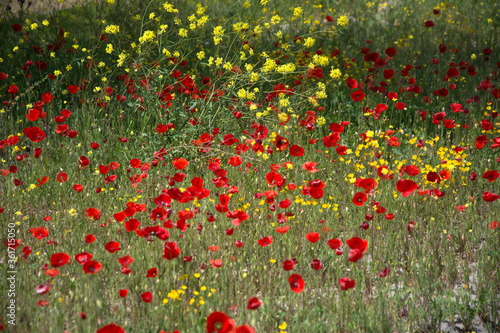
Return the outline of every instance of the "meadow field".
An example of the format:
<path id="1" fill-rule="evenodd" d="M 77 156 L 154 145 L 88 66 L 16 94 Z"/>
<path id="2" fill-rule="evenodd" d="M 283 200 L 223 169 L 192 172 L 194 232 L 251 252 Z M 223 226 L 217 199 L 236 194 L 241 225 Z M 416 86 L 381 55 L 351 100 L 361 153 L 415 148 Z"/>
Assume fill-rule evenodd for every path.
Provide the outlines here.
<path id="1" fill-rule="evenodd" d="M 500 117 L 500 3 L 496 1 L 224 0 L 63 0 L 17 1 L 0 5 L 0 305 L 0 332 L 152 332 L 263 333 L 327 332 L 500 332 Z"/>

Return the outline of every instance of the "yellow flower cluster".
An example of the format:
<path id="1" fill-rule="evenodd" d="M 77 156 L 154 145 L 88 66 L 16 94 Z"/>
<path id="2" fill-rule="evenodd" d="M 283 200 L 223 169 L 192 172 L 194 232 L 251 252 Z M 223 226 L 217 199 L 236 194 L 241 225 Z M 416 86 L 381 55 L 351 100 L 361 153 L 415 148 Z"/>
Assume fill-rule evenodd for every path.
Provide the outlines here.
<path id="1" fill-rule="evenodd" d="M 222 37 L 224 36 L 224 32 L 225 30 L 221 27 L 223 26 L 216 26 L 215 28 L 214 26 L 213 35 L 214 35 L 213 40 L 214 38 L 214 44 L 217 45 L 222 41 Z"/>
<path id="2" fill-rule="evenodd" d="M 312 47 L 314 45 L 315 41 L 312 37 L 309 37 L 305 39 L 304 46 L 308 48 Z"/>
<path id="3" fill-rule="evenodd" d="M 113 46 L 111 43 L 109 45 L 108 43 L 106 47 L 106 51 L 109 55 L 110 54 L 113 52 Z"/>
<path id="4" fill-rule="evenodd" d="M 163 5 L 164 8 L 167 12 L 172 13 L 178 13 L 178 10 L 174 8 L 174 6 L 168 2 L 165 2 Z"/>
<path id="5" fill-rule="evenodd" d="M 319 99 L 325 99 L 327 96 L 326 91 L 325 93 L 326 87 L 326 85 L 322 82 L 318 82 L 318 91 L 316 91 L 316 97 Z"/>
<path id="6" fill-rule="evenodd" d="M 295 64 L 291 63 L 286 63 L 288 64 L 281 65 L 277 67 L 276 71 L 279 73 L 283 74 L 292 73 L 294 72 L 296 68 Z"/>
<path id="7" fill-rule="evenodd" d="M 140 38 L 139 36 L 139 40 L 140 44 L 144 44 L 144 43 L 153 41 L 155 37 L 155 35 L 153 31 L 147 30 L 147 32 L 146 30 Z"/>
<path id="8" fill-rule="evenodd" d="M 159 35 L 164 33 L 167 30 L 168 26 L 169 25 L 164 24 L 159 26 L 161 27 L 160 28 L 158 32 Z"/>
<path id="9" fill-rule="evenodd" d="M 105 29 L 105 33 L 112 34 L 116 34 L 120 32 L 120 27 L 117 25 L 107 25 Z"/>
<path id="10" fill-rule="evenodd" d="M 339 80 L 342 75 L 341 71 L 339 70 L 341 69 L 333 69 L 333 66 L 332 69 L 329 75 L 330 75 L 331 78 L 337 80 L 338 78 Z"/>
<path id="11" fill-rule="evenodd" d="M 263 72 L 269 72 L 273 71 L 276 67 L 277 66 L 275 61 L 273 59 L 267 58 L 267 59 L 261 70 Z"/>
<path id="12" fill-rule="evenodd" d="M 119 67 L 123 66 L 124 63 L 126 58 L 127 58 L 127 54 L 123 52 L 117 57 L 119 57 L 117 65 Z"/>
<path id="13" fill-rule="evenodd" d="M 296 7 L 295 9 L 294 7 L 294 17 L 300 17 L 302 15 L 303 11 L 304 10 L 300 7 Z"/>
<path id="14" fill-rule="evenodd" d="M 348 19 L 346 15 L 344 15 L 340 16 L 337 20 L 337 25 L 342 26 L 340 27 L 345 27 L 349 23 Z"/>
<path id="15" fill-rule="evenodd" d="M 319 55 L 315 54 L 313 57 L 313 63 L 318 66 L 324 66 L 328 65 L 330 61 L 329 57 L 328 57 L 324 55 Z"/>

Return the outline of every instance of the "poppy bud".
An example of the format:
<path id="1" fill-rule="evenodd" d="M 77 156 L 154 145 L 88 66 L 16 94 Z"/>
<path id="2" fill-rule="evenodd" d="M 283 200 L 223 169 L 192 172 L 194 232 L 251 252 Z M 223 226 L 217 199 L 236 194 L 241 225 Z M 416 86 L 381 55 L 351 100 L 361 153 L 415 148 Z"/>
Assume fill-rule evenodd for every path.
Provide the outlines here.
<path id="1" fill-rule="evenodd" d="M 320 260 L 318 259 L 313 259 L 310 264 L 312 269 L 317 270 L 323 269 L 322 268 L 323 266 Z"/>
<path id="2" fill-rule="evenodd" d="M 369 225 L 367 221 L 365 221 L 358 227 L 365 230 L 369 229 Z"/>

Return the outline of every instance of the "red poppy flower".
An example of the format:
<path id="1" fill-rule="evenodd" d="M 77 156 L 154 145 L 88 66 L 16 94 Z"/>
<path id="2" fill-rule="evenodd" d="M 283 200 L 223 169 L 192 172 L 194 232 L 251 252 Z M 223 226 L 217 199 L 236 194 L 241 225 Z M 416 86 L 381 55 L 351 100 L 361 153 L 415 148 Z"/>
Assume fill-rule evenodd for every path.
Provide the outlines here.
<path id="1" fill-rule="evenodd" d="M 389 275 L 390 274 L 390 270 L 389 268 L 385 268 L 382 272 L 379 272 L 379 276 L 381 277 L 385 277 Z"/>
<path id="2" fill-rule="evenodd" d="M 42 239 L 48 236 L 49 232 L 47 228 L 45 227 L 41 227 L 37 228 L 32 228 L 31 227 L 30 232 L 33 236 L 34 237 L 41 240 Z"/>
<path id="3" fill-rule="evenodd" d="M 283 234 L 287 232 L 290 228 L 289 226 L 286 226 L 282 227 L 277 227 L 276 231 L 279 233 Z"/>
<path id="4" fill-rule="evenodd" d="M 122 222 L 127 216 L 124 212 L 121 212 L 113 214 L 114 219 L 119 222 Z"/>
<path id="5" fill-rule="evenodd" d="M 342 242 L 340 239 L 330 239 L 327 244 L 333 250 L 335 250 L 341 247 L 343 243 Z"/>
<path id="6" fill-rule="evenodd" d="M 41 285 L 38 285 L 35 289 L 36 293 L 40 295 L 47 293 L 50 289 L 50 286 L 45 284 Z"/>
<path id="7" fill-rule="evenodd" d="M 102 174 L 106 174 L 108 173 L 110 169 L 109 166 L 103 165 L 99 165 L 99 172 Z"/>
<path id="8" fill-rule="evenodd" d="M 387 80 L 389 80 L 393 78 L 395 74 L 395 71 L 392 69 L 384 69 L 383 74 L 384 78 Z"/>
<path id="9" fill-rule="evenodd" d="M 258 239 L 258 244 L 262 247 L 263 247 L 267 246 L 273 242 L 273 237 L 271 236 L 267 237 L 265 237 L 259 240 Z"/>
<path id="10" fill-rule="evenodd" d="M 35 142 L 39 142 L 42 141 L 45 137 L 46 136 L 44 131 L 43 131 L 38 127 L 28 127 L 30 128 L 25 128 L 24 127 L 23 132 L 31 141 Z"/>
<path id="11" fill-rule="evenodd" d="M 95 241 L 96 239 L 96 237 L 94 235 L 90 234 L 86 236 L 85 237 L 85 242 L 89 244 Z"/>
<path id="12" fill-rule="evenodd" d="M 372 178 L 367 178 L 363 179 L 357 178 L 356 181 L 355 186 L 358 187 L 365 189 L 365 193 L 369 193 L 369 192 L 377 187 L 377 182 Z"/>
<path id="13" fill-rule="evenodd" d="M 403 110 L 405 107 L 406 106 L 405 103 L 401 102 L 397 102 L 395 105 L 396 109 L 401 110 Z"/>
<path id="14" fill-rule="evenodd" d="M 51 255 L 50 263 L 51 262 L 52 267 L 59 267 L 63 266 L 69 262 L 70 258 L 70 257 L 68 254 L 64 253 L 55 253 Z"/>
<path id="15" fill-rule="evenodd" d="M 13 85 L 11 85 L 8 89 L 8 93 L 12 95 L 17 94 L 19 90 L 19 88 L 17 86 Z"/>
<path id="16" fill-rule="evenodd" d="M 348 78 L 347 83 L 346 81 L 347 86 L 351 89 L 357 89 L 358 87 L 358 81 L 356 79 L 352 78 Z"/>
<path id="17" fill-rule="evenodd" d="M 320 238 L 320 237 L 319 233 L 315 232 L 311 232 L 306 235 L 307 240 L 312 243 L 316 243 Z"/>
<path id="18" fill-rule="evenodd" d="M 477 149 L 481 150 L 488 142 L 488 140 L 486 136 L 485 135 L 481 135 L 477 137 L 476 136 L 475 144 Z"/>
<path id="19" fill-rule="evenodd" d="M 247 309 L 252 310 L 258 309 L 262 304 L 257 297 L 252 297 L 254 298 L 249 299 L 247 307 Z"/>
<path id="20" fill-rule="evenodd" d="M 318 172 L 319 170 L 315 168 L 317 164 L 316 162 L 310 161 L 309 162 L 305 162 L 302 166 L 303 171 L 304 170 L 308 170 L 308 172 L 313 173 Z"/>
<path id="21" fill-rule="evenodd" d="M 500 88 L 495 88 L 497 89 L 492 89 L 491 93 L 494 98 L 500 99 Z"/>
<path id="22" fill-rule="evenodd" d="M 91 260 L 84 263 L 82 268 L 86 274 L 95 274 L 101 270 L 102 266 L 102 264 L 96 261 Z"/>
<path id="23" fill-rule="evenodd" d="M 125 330 L 121 327 L 115 324 L 109 324 L 97 330 L 97 333 L 125 333 Z"/>
<path id="24" fill-rule="evenodd" d="M 128 292 L 128 290 L 124 289 L 120 289 L 119 292 L 120 297 L 124 298 L 125 297 L 127 296 Z"/>
<path id="25" fill-rule="evenodd" d="M 240 165 L 242 162 L 242 158 L 239 156 L 233 156 L 229 158 L 228 162 L 231 166 L 235 167 Z"/>
<path id="26" fill-rule="evenodd" d="M 366 239 L 362 239 L 358 237 L 354 237 L 349 239 L 348 239 L 346 243 L 352 249 L 357 249 L 361 251 L 363 253 L 365 253 L 368 247 L 368 243 Z"/>
<path id="27" fill-rule="evenodd" d="M 22 31 L 22 25 L 20 24 L 14 24 L 11 26 L 12 28 L 15 32 L 19 32 Z"/>
<path id="28" fill-rule="evenodd" d="M 390 57 L 394 57 L 397 53 L 397 50 L 393 47 L 389 47 L 385 50 L 385 54 Z"/>
<path id="29" fill-rule="evenodd" d="M 136 219 L 131 219 L 129 220 L 124 222 L 124 225 L 125 229 L 129 232 L 138 230 L 139 226 L 140 226 L 140 222 Z"/>
<path id="30" fill-rule="evenodd" d="M 90 162 L 87 157 L 83 156 L 81 156 L 78 161 L 79 164 L 82 169 L 86 169 L 84 168 L 89 165 Z"/>
<path id="31" fill-rule="evenodd" d="M 350 96 L 354 102 L 359 102 L 363 100 L 365 96 L 365 94 L 362 90 L 358 90 L 353 92 L 352 92 Z"/>
<path id="32" fill-rule="evenodd" d="M 500 195 L 493 193 L 492 193 L 488 191 L 484 191 L 482 195 L 484 201 L 488 202 L 492 202 L 495 201 L 500 198 Z"/>
<path id="33" fill-rule="evenodd" d="M 288 281 L 290 285 L 292 291 L 296 293 L 300 293 L 304 290 L 304 286 L 305 284 L 303 279 L 301 275 L 297 274 L 294 274 L 289 277 Z"/>
<path id="34" fill-rule="evenodd" d="M 49 305 L 49 302 L 48 302 L 44 300 L 40 300 L 36 302 L 37 305 L 43 307 Z"/>
<path id="35" fill-rule="evenodd" d="M 127 266 L 131 264 L 134 260 L 130 255 L 127 255 L 123 257 L 117 259 L 120 263 L 123 266 Z"/>
<path id="36" fill-rule="evenodd" d="M 60 271 L 56 268 L 49 270 L 46 271 L 46 275 L 53 277 L 57 276 L 59 272 Z"/>
<path id="37" fill-rule="evenodd" d="M 360 259 L 362 258 L 363 254 L 359 249 L 350 249 L 349 253 L 348 254 L 348 260 L 351 262 L 356 262 Z"/>
<path id="38" fill-rule="evenodd" d="M 499 176 L 500 175 L 498 171 L 494 170 L 489 170 L 484 173 L 482 177 L 483 178 L 488 180 L 488 182 L 492 182 L 496 180 Z"/>
<path id="39" fill-rule="evenodd" d="M 237 327 L 236 328 L 235 333 L 256 333 L 255 329 L 250 326 L 246 325 L 242 325 Z"/>
<path id="40" fill-rule="evenodd" d="M 25 246 L 22 250 L 24 258 L 27 258 L 29 254 L 31 254 L 32 251 L 32 247 L 28 246 Z"/>
<path id="41" fill-rule="evenodd" d="M 175 258 L 179 255 L 181 251 L 176 242 L 167 242 L 169 241 L 165 242 L 163 259 L 164 258 L 168 259 L 166 260 L 171 260 Z"/>
<path id="42" fill-rule="evenodd" d="M 45 176 L 43 177 L 41 178 L 43 179 L 37 178 L 37 180 L 38 184 L 36 186 L 38 187 L 46 183 L 49 179 L 49 177 Z"/>
<path id="43" fill-rule="evenodd" d="M 119 242 L 112 241 L 105 244 L 105 248 L 108 252 L 113 253 L 117 252 L 117 251 L 121 250 Z"/>
<path id="44" fill-rule="evenodd" d="M 85 217 L 89 217 L 89 220 L 100 220 L 101 216 L 101 211 L 93 207 L 92 207 L 88 209 L 85 209 L 86 214 Z"/>
<path id="45" fill-rule="evenodd" d="M 182 170 L 187 167 L 189 163 L 186 159 L 182 158 L 175 158 L 172 163 L 173 163 L 174 167 L 179 170 Z"/>
<path id="46" fill-rule="evenodd" d="M 304 149 L 298 145 L 292 145 L 289 149 L 291 155 L 294 156 L 299 157 L 304 155 Z"/>
<path id="47" fill-rule="evenodd" d="M 357 192 L 354 197 L 352 201 L 357 206 L 362 206 L 364 202 L 368 201 L 367 200 L 367 197 L 365 193 L 361 192 Z"/>
<path id="48" fill-rule="evenodd" d="M 67 181 L 67 174 L 65 172 L 62 172 L 58 173 L 58 174 L 56 178 L 57 181 L 62 183 L 66 181 Z"/>
<path id="49" fill-rule="evenodd" d="M 146 303 L 150 303 L 151 302 L 153 297 L 151 292 L 145 292 L 141 295 L 141 299 Z"/>
<path id="50" fill-rule="evenodd" d="M 27 120 L 29 120 L 33 122 L 37 120 L 39 117 L 41 113 L 42 112 L 38 109 L 31 109 L 27 112 L 29 113 L 25 116 L 29 119 Z"/>
<path id="51" fill-rule="evenodd" d="M 406 197 L 412 194 L 414 190 L 416 190 L 418 187 L 416 183 L 411 180 L 398 180 L 397 185 L 397 190 L 401 193 L 403 197 Z"/>
<path id="52" fill-rule="evenodd" d="M 282 267 L 285 271 L 289 271 L 293 269 L 295 264 L 292 260 L 286 260 L 282 263 Z"/>
<path id="53" fill-rule="evenodd" d="M 222 259 L 211 259 L 210 262 L 212 267 L 214 268 L 218 268 L 223 266 L 223 264 Z"/>
<path id="54" fill-rule="evenodd" d="M 414 176 L 419 175 L 421 171 L 420 170 L 417 166 L 413 165 L 408 165 L 403 168 L 403 171 L 409 175 L 410 176 Z"/>
<path id="55" fill-rule="evenodd" d="M 50 102 L 54 97 L 51 92 L 45 92 L 44 94 L 43 92 L 41 99 L 45 104 L 49 104 Z"/>
<path id="56" fill-rule="evenodd" d="M 355 287 L 355 280 L 350 280 L 350 279 L 346 277 L 344 278 L 339 279 L 339 283 L 341 287 L 342 290 L 346 290 L 351 289 Z"/>
<path id="57" fill-rule="evenodd" d="M 424 22 L 426 23 L 423 25 L 427 28 L 435 26 L 435 23 L 432 21 L 428 20 Z"/>
<path id="58" fill-rule="evenodd" d="M 206 333 L 232 333 L 235 328 L 235 321 L 231 319 L 225 314 L 221 312 L 213 312 L 207 317 L 206 328 Z"/>
<path id="59" fill-rule="evenodd" d="M 68 86 L 68 90 L 71 94 L 75 94 L 77 91 L 78 93 L 79 87 L 76 85 L 70 85 Z"/>
<path id="60" fill-rule="evenodd" d="M 494 222 L 490 222 L 488 225 L 489 228 L 491 229 L 495 229 L 499 227 L 499 225 L 498 221 L 492 221 Z"/>
<path id="61" fill-rule="evenodd" d="M 85 252 L 81 253 L 80 253 L 76 255 L 75 254 L 75 259 L 79 264 L 83 264 L 91 260 L 93 255 L 89 253 Z"/>
<path id="62" fill-rule="evenodd" d="M 152 278 L 156 277 L 157 275 L 157 268 L 152 268 L 148 270 L 146 276 Z"/>
<path id="63" fill-rule="evenodd" d="M 369 61 L 376 62 L 378 61 L 380 57 L 379 53 L 375 52 L 371 52 L 373 53 L 368 53 L 364 55 L 364 61 L 367 62 L 371 62 Z"/>

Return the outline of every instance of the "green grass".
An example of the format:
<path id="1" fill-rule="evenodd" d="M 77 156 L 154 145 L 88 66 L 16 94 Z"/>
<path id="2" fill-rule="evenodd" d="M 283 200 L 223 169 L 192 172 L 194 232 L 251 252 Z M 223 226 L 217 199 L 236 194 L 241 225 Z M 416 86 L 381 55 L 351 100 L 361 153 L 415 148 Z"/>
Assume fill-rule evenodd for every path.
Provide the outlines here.
<path id="1" fill-rule="evenodd" d="M 0 259 L 1 325 L 7 332 L 94 332 L 114 322 L 128 332 L 205 332 L 209 314 L 222 311 L 239 325 L 248 325 L 261 332 L 437 332 L 444 320 L 455 321 L 459 315 L 467 331 L 473 331 L 472 321 L 478 317 L 489 332 L 498 330 L 500 301 L 498 200 L 487 202 L 484 192 L 500 194 L 499 179 L 488 182 L 488 175 L 499 169 L 498 136 L 499 5 L 494 1 L 441 3 L 427 1 L 406 3 L 312 1 L 298 5 L 294 2 L 260 1 L 170 1 L 179 12 L 168 12 L 161 1 L 119 1 L 82 3 L 66 8 L 54 1 L 16 13 L 1 12 L 0 83 L 0 170 L 1 242 L 20 241 L 10 263 L 8 249 Z M 172 216 L 153 220 L 154 199 L 170 190 Z M 361 259 L 350 262 L 348 240 L 356 237 L 367 240 L 368 246 Z M 74 256 L 86 252 L 103 267 L 95 274 L 86 274 Z M 174 191 L 198 195 L 190 181 L 201 177 L 208 196 L 198 200 L 175 198 Z M 177 242 L 181 253 L 174 260 L 163 259 L 165 241 Z M 54 97 L 40 108 L 47 116 L 30 121 L 26 115 L 35 116 L 36 103 L 48 92 Z M 302 293 L 292 292 L 288 277 L 299 273 L 306 283 Z M 144 235 L 139 231 L 156 225 L 168 231 L 169 239 Z M 50 262 L 55 253 L 68 253 L 71 262 L 57 268 Z M 311 196 L 306 192 L 314 179 L 324 182 L 323 195 Z M 324 146 L 335 124 L 345 125 L 335 140 L 338 146 Z M 363 46 L 386 60 L 382 65 L 364 60 Z M 38 127 L 46 136 L 38 143 L 29 138 L 25 128 Z M 402 196 L 401 180 L 411 180 L 419 187 L 407 196 Z M 8 271 L 16 270 L 15 296 L 9 296 Z M 15 327 L 9 323 L 7 304 L 16 299 Z M 128 255 L 134 259 L 128 275 L 117 259 Z M 339 280 L 346 277 L 355 281 L 355 288 L 342 291 Z M 341 254 L 329 248 L 328 239 L 342 239 Z M 48 236 L 37 240 L 30 230 L 47 227 Z M 457 77 L 442 79 L 453 65 L 462 66 Z M 246 309 L 250 298 L 257 297 L 263 304 L 256 310 Z M 130 218 L 140 221 L 138 232 L 125 230 Z M 134 204 L 140 209 L 123 219 L 118 214 Z M 296 257 L 294 270 L 284 271 L 282 262 Z M 105 244 L 119 241 L 121 250 L 110 254 Z M 190 163 L 182 170 L 175 168 L 175 158 L 184 158 Z M 367 200 L 356 206 L 352 200 L 358 192 L 365 193 Z M 288 141 L 284 151 L 276 150 L 278 135 Z M 225 29 L 218 44 L 214 42 L 214 27 Z M 239 224 L 234 219 L 238 209 L 249 216 Z M 356 103 L 350 93 L 361 90 L 366 96 Z M 292 144 L 304 148 L 303 156 L 291 154 Z M 305 236 L 316 231 L 321 239 L 312 244 Z M 360 180 L 371 178 L 376 186 L 362 188 Z M 383 69 L 394 69 L 394 79 L 384 79 Z M 438 112 L 445 112 L 445 122 L 432 123 Z M 88 217 L 89 208 L 100 210 L 99 219 Z M 304 162 L 316 162 L 316 172 L 308 172 Z M 273 243 L 263 247 L 258 241 L 271 235 Z M 37 295 L 36 288 L 46 283 L 49 292 Z M 320 259 L 322 269 L 311 269 L 311 260 Z M 351 90 L 347 79 L 356 79 L 360 87 Z M 153 300 L 147 304 L 140 296 L 150 291 Z M 397 53 L 390 59 L 384 51 L 393 46 Z M 483 148 L 475 143 L 480 135 L 487 137 Z M 48 276 L 43 267 L 58 270 L 57 276 Z M 463 105 L 461 112 L 452 112 L 452 102 Z M 388 107 L 376 117 L 374 112 L 381 103 Z M 150 268 L 158 268 L 156 277 L 145 276 Z M 388 92 L 397 92 L 398 100 L 388 100 Z M 89 159 L 89 166 L 81 167 L 82 155 Z M 235 155 L 241 157 L 241 165 L 232 166 Z M 97 237 L 93 244 L 85 241 L 87 234 Z M 195 213 L 188 220 L 180 218 L 190 210 Z M 433 94 L 446 87 L 447 97 Z M 222 259 L 222 267 L 211 266 L 215 259 Z M 239 141 L 223 144 L 232 134 Z M 391 272 L 383 278 L 378 274 L 388 267 Z M 127 297 L 120 297 L 119 289 L 128 289 Z M 277 227 L 290 227 L 286 233 L 277 232 Z M 440 182 L 428 181 L 437 172 Z M 434 21 L 435 27 L 425 27 L 425 21 Z M 178 29 L 186 29 L 187 37 L 181 37 Z M 158 125 L 174 125 L 164 132 Z M 120 165 L 104 172 L 114 161 Z M 337 68 L 339 76 L 329 74 Z"/>

